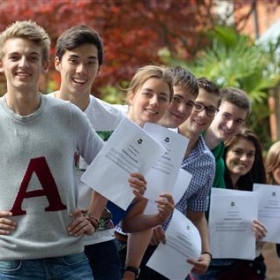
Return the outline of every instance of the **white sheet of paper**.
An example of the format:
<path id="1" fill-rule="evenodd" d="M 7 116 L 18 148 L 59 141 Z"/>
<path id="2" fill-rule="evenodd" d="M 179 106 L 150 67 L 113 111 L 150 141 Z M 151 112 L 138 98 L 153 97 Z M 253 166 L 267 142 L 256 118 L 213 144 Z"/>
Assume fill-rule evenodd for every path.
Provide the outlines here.
<path id="1" fill-rule="evenodd" d="M 258 194 L 258 220 L 263 223 L 267 230 L 266 236 L 261 240 L 276 243 L 280 243 L 280 186 L 271 185 L 265 184 L 253 184 L 253 191 Z"/>
<path id="2" fill-rule="evenodd" d="M 211 252 L 214 258 L 225 258 L 246 259 L 250 260 L 254 259 L 256 254 L 255 247 L 255 237 L 252 230 L 252 223 L 254 219 L 257 219 L 257 211 L 258 207 L 257 196 L 254 192 L 222 189 L 217 189 L 213 188 L 211 192 L 211 201 L 209 215 L 209 231 Z"/>
<path id="3" fill-rule="evenodd" d="M 166 244 L 160 243 L 146 265 L 161 274 L 170 279 L 185 279 L 190 272 L 193 266 L 187 263 L 187 259 L 198 259 L 201 253 L 201 240 L 200 235 L 197 229 L 190 220 L 185 217 L 182 213 L 175 209 L 169 225 L 165 233 L 166 237 Z"/>
<path id="4" fill-rule="evenodd" d="M 177 178 L 175 182 L 172 194 L 175 204 L 178 203 L 187 189 L 191 180 L 192 176 L 189 172 L 185 170 L 180 168 Z M 157 209 L 157 203 L 156 203 L 153 201 L 149 200 L 147 204 L 145 209 L 144 214 L 154 214 L 158 212 Z"/>
<path id="5" fill-rule="evenodd" d="M 166 148 L 166 152 L 156 163 L 149 171 L 145 177 L 147 184 L 147 189 L 144 195 L 147 198 L 153 201 L 153 200 L 157 199 L 160 193 L 172 193 L 177 176 L 182 163 L 183 158 L 189 142 L 189 139 L 171 130 L 157 124 L 151 123 L 146 123 L 143 129 L 151 136 L 155 139 L 162 145 Z"/>
<path id="6" fill-rule="evenodd" d="M 140 127 L 125 117 L 117 127 L 114 132 L 83 175 L 81 179 L 84 183 L 101 194 L 108 199 L 123 209 L 126 210 L 134 198 L 131 187 L 129 186 L 128 179 L 131 173 L 138 172 L 145 175 L 148 171 L 166 151 L 164 147 L 149 135 Z"/>
<path id="7" fill-rule="evenodd" d="M 192 174 L 187 171 L 183 169 L 180 169 L 176 180 L 174 186 L 173 193 L 172 193 L 175 204 L 179 202 L 183 195 L 186 191 L 189 186 L 190 182 L 192 178 Z"/>

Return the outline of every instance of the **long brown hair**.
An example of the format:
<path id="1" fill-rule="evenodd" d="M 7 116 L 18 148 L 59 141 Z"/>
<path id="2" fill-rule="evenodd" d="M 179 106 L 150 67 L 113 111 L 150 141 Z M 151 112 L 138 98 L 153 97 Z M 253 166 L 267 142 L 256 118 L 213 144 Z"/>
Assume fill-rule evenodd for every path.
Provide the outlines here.
<path id="1" fill-rule="evenodd" d="M 262 148 L 259 140 L 257 136 L 254 132 L 247 128 L 242 128 L 240 132 L 225 142 L 225 147 L 224 160 L 226 159 L 227 153 L 236 142 L 240 139 L 244 139 L 253 143 L 255 148 L 255 157 L 253 165 L 250 171 L 246 174 L 242 176 L 238 179 L 237 184 L 239 190 L 244 190 L 251 191 L 254 183 L 266 183 L 266 176 L 263 158 L 262 152 Z M 225 181 L 227 188 L 234 188 L 233 184 L 231 180 L 230 173 L 226 165 L 225 167 Z"/>

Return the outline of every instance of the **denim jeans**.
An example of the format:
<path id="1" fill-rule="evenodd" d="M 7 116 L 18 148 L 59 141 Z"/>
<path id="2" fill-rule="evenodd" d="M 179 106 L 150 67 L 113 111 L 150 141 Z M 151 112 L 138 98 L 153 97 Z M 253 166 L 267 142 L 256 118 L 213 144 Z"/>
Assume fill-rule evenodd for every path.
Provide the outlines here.
<path id="1" fill-rule="evenodd" d="M 85 253 L 89 259 L 90 265 L 92 269 L 94 278 L 96 280 L 121 280 L 121 268 L 118 250 L 116 245 L 115 240 L 108 241 L 96 244 L 90 245 L 85 246 Z"/>
<path id="2" fill-rule="evenodd" d="M 232 259 L 213 259 L 210 263 L 210 265 L 207 270 L 206 273 L 202 274 L 194 274 L 193 272 L 193 277 L 197 280 L 218 280 L 219 278 L 228 268 L 230 266 L 236 261 Z"/>
<path id="3" fill-rule="evenodd" d="M 244 280 L 256 279 L 252 277 L 247 277 L 244 273 L 240 271 L 240 263 L 245 263 L 249 267 L 252 274 L 257 276 L 257 279 L 265 279 L 266 268 L 262 254 L 253 261 L 240 260 L 232 259 L 214 259 L 212 260 L 208 269 L 205 273 L 200 275 L 196 274 L 192 274 L 195 280 L 211 280 L 228 279 L 230 276 L 224 276 L 229 274 L 232 277 L 229 279 Z"/>
<path id="4" fill-rule="evenodd" d="M 92 272 L 87 258 L 84 253 L 80 253 L 62 257 L 46 258 L 41 259 L 23 260 L 0 261 L 0 280 L 39 280 L 37 279 L 44 280 L 93 280 Z"/>

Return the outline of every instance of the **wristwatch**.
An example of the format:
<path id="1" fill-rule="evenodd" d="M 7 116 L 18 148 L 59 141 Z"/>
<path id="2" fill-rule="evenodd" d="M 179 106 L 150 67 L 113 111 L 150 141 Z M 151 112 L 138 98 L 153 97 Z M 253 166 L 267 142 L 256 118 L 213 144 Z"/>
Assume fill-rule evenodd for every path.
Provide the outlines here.
<path id="1" fill-rule="evenodd" d="M 128 271 L 131 272 L 135 274 L 135 278 L 137 279 L 139 277 L 140 273 L 140 268 L 133 267 L 129 266 L 126 266 L 124 269 L 124 271 Z"/>

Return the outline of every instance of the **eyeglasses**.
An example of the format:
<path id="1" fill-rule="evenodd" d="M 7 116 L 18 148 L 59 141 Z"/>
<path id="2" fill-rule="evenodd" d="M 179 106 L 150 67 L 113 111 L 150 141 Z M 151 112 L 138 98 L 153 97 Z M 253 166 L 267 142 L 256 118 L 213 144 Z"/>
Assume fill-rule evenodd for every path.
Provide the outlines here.
<path id="1" fill-rule="evenodd" d="M 218 111 L 218 110 L 216 107 L 212 106 L 207 106 L 201 103 L 197 102 L 195 102 L 194 105 L 193 110 L 197 112 L 200 112 L 204 110 L 206 111 L 207 116 L 211 117 L 215 116 Z"/>

